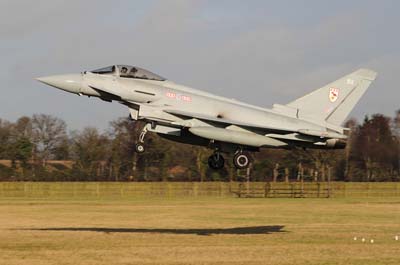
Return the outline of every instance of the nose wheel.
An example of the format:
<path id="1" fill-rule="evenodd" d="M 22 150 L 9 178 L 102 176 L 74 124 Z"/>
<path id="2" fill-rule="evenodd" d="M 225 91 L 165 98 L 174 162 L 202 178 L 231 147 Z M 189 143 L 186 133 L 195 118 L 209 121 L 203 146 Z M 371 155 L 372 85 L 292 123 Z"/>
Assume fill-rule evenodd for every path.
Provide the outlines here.
<path id="1" fill-rule="evenodd" d="M 135 151 L 138 153 L 143 153 L 145 152 L 145 148 L 143 144 L 141 143 L 137 143 L 135 146 Z"/>
<path id="2" fill-rule="evenodd" d="M 236 168 L 239 169 L 244 169 L 249 167 L 250 163 L 250 158 L 248 154 L 242 152 L 238 152 L 240 153 L 235 154 L 233 158 L 233 162 Z"/>
<path id="3" fill-rule="evenodd" d="M 225 160 L 221 154 L 216 152 L 208 158 L 208 164 L 211 169 L 218 170 L 223 168 L 225 163 Z"/>

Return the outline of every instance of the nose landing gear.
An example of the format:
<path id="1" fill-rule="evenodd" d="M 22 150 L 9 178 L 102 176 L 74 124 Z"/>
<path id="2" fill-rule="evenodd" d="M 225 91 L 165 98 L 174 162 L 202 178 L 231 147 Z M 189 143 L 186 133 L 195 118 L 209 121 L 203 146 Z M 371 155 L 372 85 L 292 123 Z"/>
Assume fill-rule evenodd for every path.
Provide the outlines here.
<path id="1" fill-rule="evenodd" d="M 144 153 L 145 151 L 144 141 L 145 135 L 146 135 L 148 131 L 147 129 L 147 125 L 146 125 L 141 132 L 139 138 L 138 142 L 135 146 L 135 151 L 138 153 Z"/>

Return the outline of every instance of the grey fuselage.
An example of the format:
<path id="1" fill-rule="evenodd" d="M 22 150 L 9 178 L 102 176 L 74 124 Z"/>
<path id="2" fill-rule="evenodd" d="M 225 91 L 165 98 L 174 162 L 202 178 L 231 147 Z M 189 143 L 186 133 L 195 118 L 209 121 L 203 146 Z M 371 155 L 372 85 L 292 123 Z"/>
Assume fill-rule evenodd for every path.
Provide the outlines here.
<path id="1" fill-rule="evenodd" d="M 127 66 L 114 66 L 112 72 L 100 71 L 85 72 L 80 74 L 52 76 L 37 79 L 47 84 L 75 94 L 98 97 L 106 101 L 117 101 L 129 107 L 132 119 L 145 121 L 149 130 L 174 141 L 199 145 L 218 146 L 220 151 L 233 152 L 238 149 L 257 150 L 262 147 L 279 148 L 305 147 L 310 148 L 344 148 L 346 136 L 342 133 L 346 129 L 325 120 L 343 118 L 348 113 L 359 98 L 370 83 L 364 83 L 375 78 L 375 74 L 369 70 L 361 69 L 333 83 L 334 88 L 324 87 L 288 105 L 276 105 L 271 109 L 262 108 L 181 85 L 162 78 L 143 69 Z M 315 98 L 321 98 L 330 109 L 320 111 L 321 115 L 314 115 L 312 110 L 322 108 Z M 136 76 L 125 75 L 127 68 L 135 70 Z M 346 93 L 339 94 L 340 90 L 337 86 L 341 86 Z M 302 111 L 303 106 L 307 111 Z"/>

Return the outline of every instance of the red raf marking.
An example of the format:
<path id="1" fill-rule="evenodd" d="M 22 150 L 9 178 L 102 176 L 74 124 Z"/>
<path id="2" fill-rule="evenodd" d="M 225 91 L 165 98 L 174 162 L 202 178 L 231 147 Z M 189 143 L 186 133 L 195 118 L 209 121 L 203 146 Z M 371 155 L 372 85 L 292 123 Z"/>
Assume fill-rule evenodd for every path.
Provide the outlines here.
<path id="1" fill-rule="evenodd" d="M 192 100 L 190 96 L 188 96 L 182 95 L 181 98 L 183 101 L 191 102 Z"/>
<path id="2" fill-rule="evenodd" d="M 166 95 L 167 97 L 172 98 L 176 98 L 176 94 L 171 92 L 167 92 Z"/>
<path id="3" fill-rule="evenodd" d="M 166 92 L 166 96 L 169 98 L 174 99 L 181 101 L 192 102 L 192 98 L 190 96 L 182 95 L 177 94 L 172 92 Z"/>

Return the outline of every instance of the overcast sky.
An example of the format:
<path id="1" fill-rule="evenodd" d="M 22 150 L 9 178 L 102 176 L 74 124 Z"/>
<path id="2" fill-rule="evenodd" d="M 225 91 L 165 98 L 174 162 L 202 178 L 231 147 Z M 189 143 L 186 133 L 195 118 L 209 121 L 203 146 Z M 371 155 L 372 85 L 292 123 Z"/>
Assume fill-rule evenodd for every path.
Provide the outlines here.
<path id="1" fill-rule="evenodd" d="M 368 67 L 378 71 L 379 76 L 351 115 L 360 119 L 365 115 L 379 112 L 392 116 L 400 106 L 400 88 L 398 78 L 400 74 L 400 1 L 369 0 L 349 1 L 314 0 L 240 1 L 227 0 L 193 1 L 162 0 L 128 1 L 66 1 L 56 0 L 36 1 L 0 0 L 0 118 L 15 121 L 19 116 L 37 113 L 52 114 L 65 120 L 71 129 L 80 129 L 86 126 L 93 126 L 103 129 L 115 118 L 128 115 L 127 107 L 65 93 L 35 81 L 34 77 L 56 74 L 80 72 L 114 64 L 130 64 L 146 68 L 173 81 L 260 106 L 269 107 L 274 103 L 286 103 L 343 75 L 362 67 Z"/>

